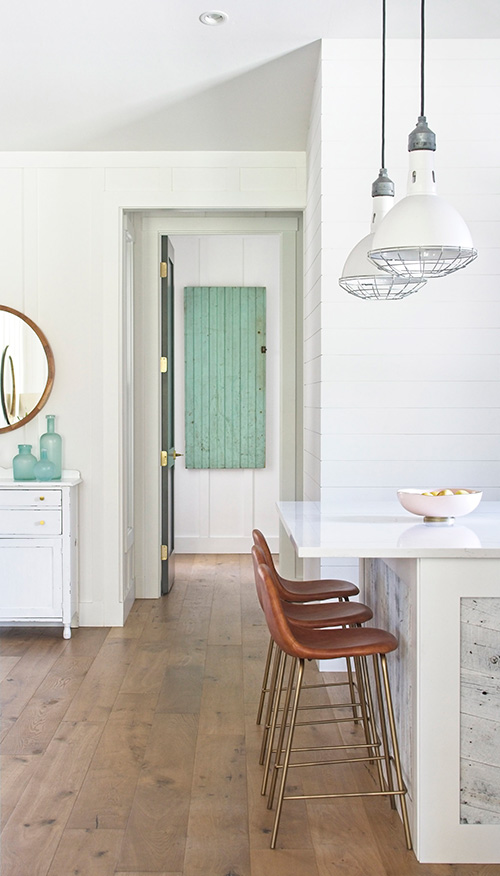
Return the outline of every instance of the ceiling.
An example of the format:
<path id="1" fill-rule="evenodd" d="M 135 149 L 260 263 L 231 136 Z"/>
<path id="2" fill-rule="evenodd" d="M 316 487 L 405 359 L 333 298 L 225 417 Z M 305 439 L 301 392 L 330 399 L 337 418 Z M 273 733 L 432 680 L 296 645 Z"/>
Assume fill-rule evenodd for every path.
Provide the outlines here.
<path id="1" fill-rule="evenodd" d="M 245 0 L 195 0 L 89 0 L 78 6 L 65 0 L 17 0 L 2 6 L 0 73 L 4 86 L 0 93 L 0 150 L 304 150 L 318 44 L 320 38 L 378 38 L 380 34 L 381 0 Z M 427 0 L 427 37 L 432 38 L 500 38 L 500 0 Z M 419 34 L 420 0 L 387 0 L 387 37 L 416 38 Z M 230 16 L 224 26 L 206 27 L 199 22 L 200 13 L 216 8 Z"/>

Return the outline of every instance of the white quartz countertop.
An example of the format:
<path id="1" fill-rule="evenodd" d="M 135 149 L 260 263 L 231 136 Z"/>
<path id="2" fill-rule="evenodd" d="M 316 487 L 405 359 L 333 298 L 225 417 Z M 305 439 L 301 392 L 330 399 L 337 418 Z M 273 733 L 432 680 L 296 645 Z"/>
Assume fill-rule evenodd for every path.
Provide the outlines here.
<path id="1" fill-rule="evenodd" d="M 500 558 L 500 502 L 482 501 L 476 510 L 468 515 L 456 518 L 453 525 L 423 523 L 423 518 L 405 511 L 395 497 L 394 501 L 354 503 L 300 502 L 278 502 L 278 509 L 282 523 L 299 557 L 309 558 L 348 557 L 473 557 Z"/>

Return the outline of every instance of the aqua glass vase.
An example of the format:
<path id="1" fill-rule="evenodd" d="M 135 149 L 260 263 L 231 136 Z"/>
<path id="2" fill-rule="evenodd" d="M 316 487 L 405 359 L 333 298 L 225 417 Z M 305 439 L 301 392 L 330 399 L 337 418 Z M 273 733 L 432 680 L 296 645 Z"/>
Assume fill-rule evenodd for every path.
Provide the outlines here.
<path id="1" fill-rule="evenodd" d="M 47 425 L 47 430 L 40 438 L 40 455 L 43 449 L 47 451 L 47 458 L 55 465 L 55 473 L 51 479 L 60 479 L 62 475 L 62 439 L 60 435 L 55 432 L 55 415 L 46 415 Z"/>
<path id="2" fill-rule="evenodd" d="M 13 479 L 17 481 L 35 480 L 35 473 L 34 469 L 37 462 L 36 458 L 31 452 L 32 445 L 26 444 L 20 444 L 18 447 L 19 453 L 13 458 Z"/>
<path id="3" fill-rule="evenodd" d="M 48 459 L 47 450 L 43 447 L 40 452 L 40 459 L 34 467 L 34 473 L 37 481 L 49 481 L 54 479 L 56 470 L 54 463 Z"/>

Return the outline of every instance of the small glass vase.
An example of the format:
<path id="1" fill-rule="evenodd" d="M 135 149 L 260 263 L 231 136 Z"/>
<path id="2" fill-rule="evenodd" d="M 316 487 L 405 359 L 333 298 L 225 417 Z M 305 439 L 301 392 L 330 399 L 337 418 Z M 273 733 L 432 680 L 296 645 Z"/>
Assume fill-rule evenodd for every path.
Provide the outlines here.
<path id="1" fill-rule="evenodd" d="M 49 481 L 54 479 L 56 468 L 53 462 L 48 458 L 47 451 L 44 447 L 41 451 L 41 457 L 34 467 L 34 474 L 37 481 Z"/>
<path id="2" fill-rule="evenodd" d="M 35 466 L 37 462 L 36 457 L 31 453 L 32 445 L 26 444 L 20 444 L 18 447 L 19 453 L 13 458 L 13 479 L 16 481 L 20 481 L 35 480 Z"/>
<path id="3" fill-rule="evenodd" d="M 47 425 L 47 430 L 40 438 L 40 453 L 44 448 L 47 452 L 47 458 L 55 465 L 55 472 L 52 479 L 60 479 L 62 475 L 62 439 L 60 435 L 55 432 L 55 415 L 46 415 Z"/>

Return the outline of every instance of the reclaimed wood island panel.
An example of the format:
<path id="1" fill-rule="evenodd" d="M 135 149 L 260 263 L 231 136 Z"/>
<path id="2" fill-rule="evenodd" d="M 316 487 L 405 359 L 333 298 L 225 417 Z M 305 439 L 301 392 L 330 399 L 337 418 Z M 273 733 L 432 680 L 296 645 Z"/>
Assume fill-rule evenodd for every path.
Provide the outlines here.
<path id="1" fill-rule="evenodd" d="M 359 557 L 362 598 L 374 609 L 373 625 L 386 627 L 398 637 L 400 647 L 389 664 L 406 782 L 408 786 L 413 839 L 417 859 L 423 863 L 500 863 L 500 502 L 482 502 L 478 509 L 452 526 L 428 526 L 393 502 L 356 505 L 280 502 L 280 517 L 299 557 Z"/>

